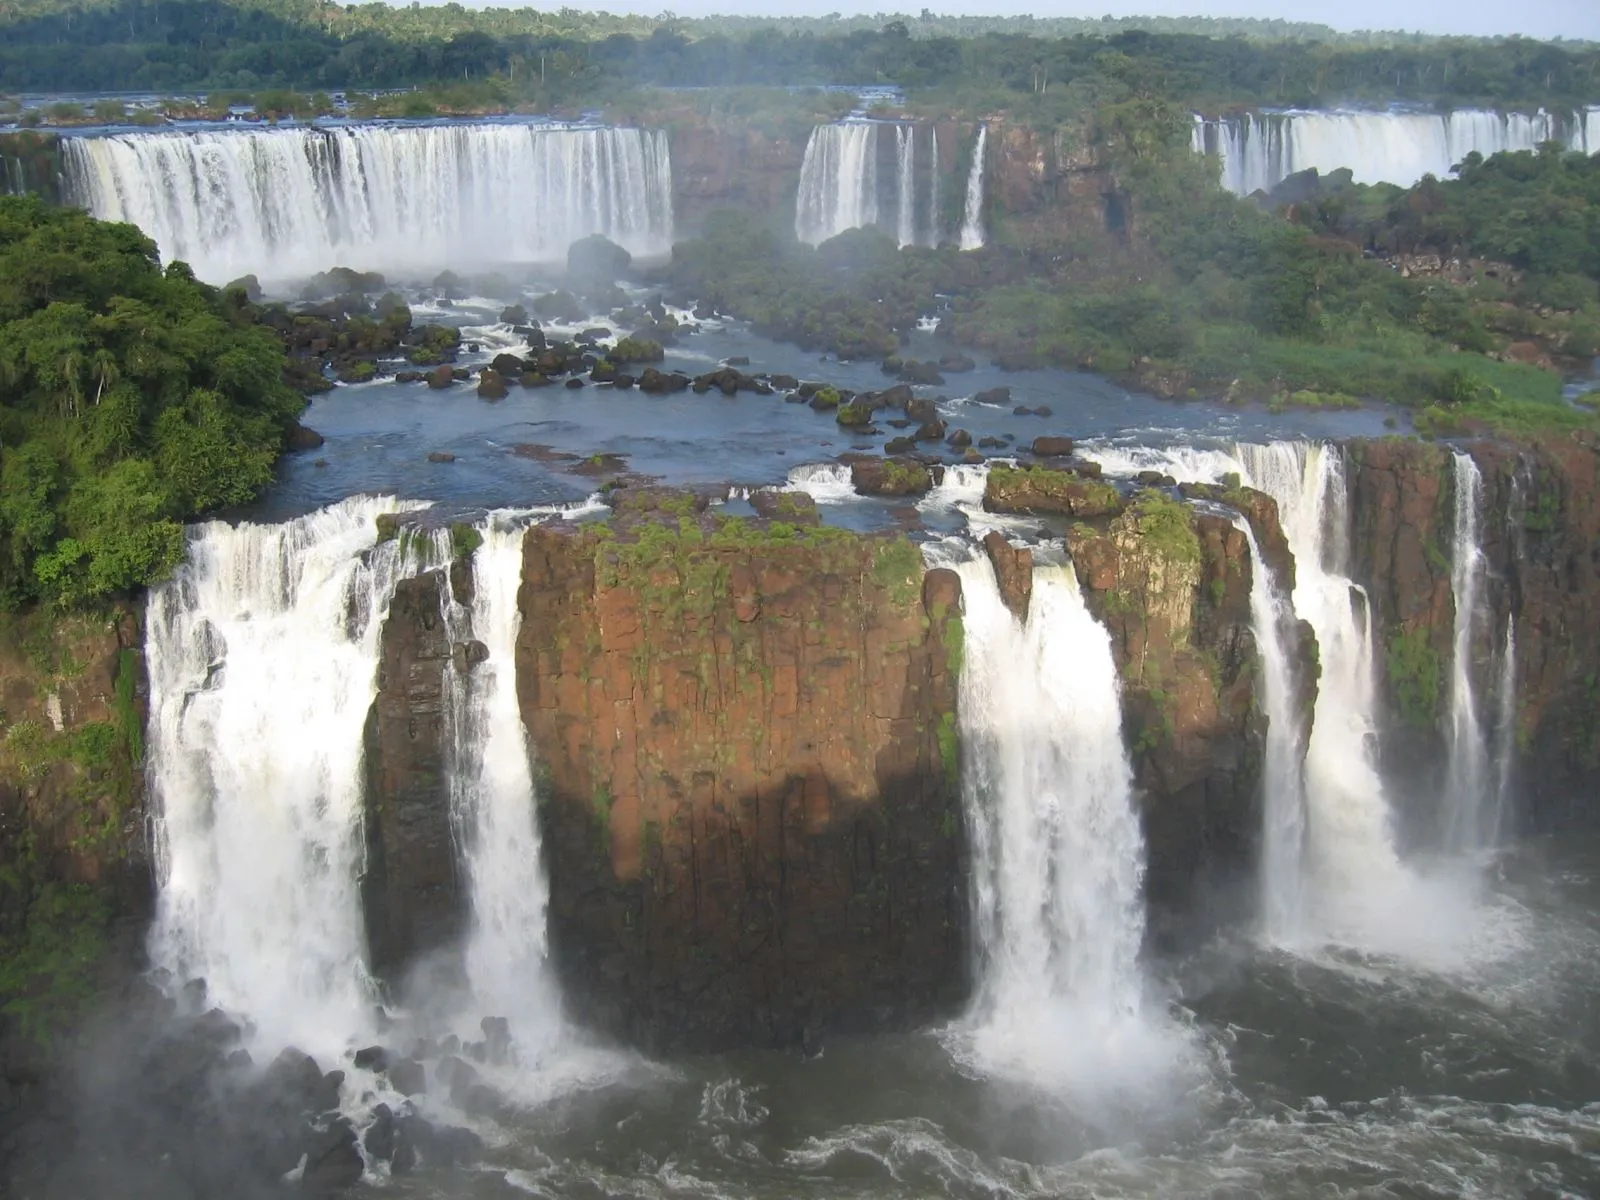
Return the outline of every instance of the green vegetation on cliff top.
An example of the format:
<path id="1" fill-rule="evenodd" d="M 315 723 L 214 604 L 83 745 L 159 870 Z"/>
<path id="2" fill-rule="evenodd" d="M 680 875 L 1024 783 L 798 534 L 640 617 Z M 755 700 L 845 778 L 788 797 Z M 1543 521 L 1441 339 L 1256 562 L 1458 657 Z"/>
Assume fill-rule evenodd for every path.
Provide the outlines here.
<path id="1" fill-rule="evenodd" d="M 280 342 L 212 289 L 197 283 L 182 263 L 160 269 L 153 244 L 132 226 L 101 223 L 73 210 L 48 208 L 34 199 L 0 198 L 0 609 L 38 600 L 72 606 L 162 579 L 182 557 L 184 520 L 207 511 L 248 501 L 268 482 L 285 433 L 304 401 L 282 383 L 284 356 Z"/>

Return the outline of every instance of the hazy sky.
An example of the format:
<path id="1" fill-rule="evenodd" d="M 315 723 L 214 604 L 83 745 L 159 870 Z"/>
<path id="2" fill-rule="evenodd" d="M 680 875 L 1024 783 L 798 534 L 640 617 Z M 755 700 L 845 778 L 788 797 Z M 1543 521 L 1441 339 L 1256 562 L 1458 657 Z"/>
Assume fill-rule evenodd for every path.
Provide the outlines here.
<path id="1" fill-rule="evenodd" d="M 930 0 L 870 0 L 866 3 L 839 0 L 581 0 L 572 7 L 653 14 L 668 9 L 684 16 L 712 13 L 791 14 L 821 15 L 830 12 L 920 11 L 925 5 L 936 12 L 976 14 L 1032 13 L 1037 16 L 1184 15 L 1270 17 L 1317 22 L 1343 29 L 1410 29 L 1439 34 L 1510 35 L 1600 39 L 1600 0 L 1345 0 L 1316 4 L 1277 0 L 1039 0 Z M 508 0 L 514 6 L 554 7 L 553 0 Z"/>

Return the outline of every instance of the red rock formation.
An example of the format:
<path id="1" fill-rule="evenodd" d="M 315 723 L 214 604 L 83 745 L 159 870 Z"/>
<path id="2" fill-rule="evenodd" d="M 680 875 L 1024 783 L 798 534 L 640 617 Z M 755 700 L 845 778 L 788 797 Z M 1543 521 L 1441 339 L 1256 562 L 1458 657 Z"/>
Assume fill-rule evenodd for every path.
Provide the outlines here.
<path id="1" fill-rule="evenodd" d="M 551 946 L 573 1011 L 594 1025 L 651 1047 L 800 1043 L 825 1030 L 880 1028 L 933 1017 L 958 1003 L 966 987 L 965 835 L 956 786 L 954 727 L 959 581 L 951 572 L 924 572 L 909 542 L 819 530 L 802 534 L 738 522 L 718 523 L 685 515 L 616 521 L 618 530 L 542 525 L 527 535 L 517 662 L 519 697 L 543 778 L 541 810 L 551 867 Z"/>

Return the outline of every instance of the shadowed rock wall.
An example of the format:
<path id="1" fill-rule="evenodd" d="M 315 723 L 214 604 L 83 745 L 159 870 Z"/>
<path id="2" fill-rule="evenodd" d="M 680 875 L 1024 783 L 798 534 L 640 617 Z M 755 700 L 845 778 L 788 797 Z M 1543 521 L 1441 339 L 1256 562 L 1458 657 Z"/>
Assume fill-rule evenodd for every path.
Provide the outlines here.
<path id="1" fill-rule="evenodd" d="M 551 877 L 550 938 L 568 1002 L 578 1018 L 649 1048 L 803 1044 L 824 1031 L 891 1027 L 948 1013 L 967 993 L 966 842 L 956 781 L 955 710 L 959 646 L 959 579 L 948 571 L 924 576 L 919 554 L 905 539 L 867 538 L 832 530 L 655 514 L 606 527 L 536 526 L 526 537 L 517 668 L 520 703 L 540 762 L 542 816 Z"/>

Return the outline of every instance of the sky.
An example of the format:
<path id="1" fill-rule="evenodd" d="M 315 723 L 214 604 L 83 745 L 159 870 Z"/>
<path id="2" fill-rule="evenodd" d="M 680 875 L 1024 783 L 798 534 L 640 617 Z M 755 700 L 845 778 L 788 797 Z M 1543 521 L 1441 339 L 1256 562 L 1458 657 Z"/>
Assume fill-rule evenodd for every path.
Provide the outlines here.
<path id="1" fill-rule="evenodd" d="M 1600 40 L 1600 0 L 1339 0 L 1335 3 L 1296 3 L 1291 0 L 1001 0 L 870 0 L 864 3 L 837 0 L 563 0 L 572 7 L 652 14 L 668 9 L 685 17 L 727 12 L 760 15 L 821 15 L 832 12 L 920 11 L 924 6 L 941 13 L 986 14 L 1031 13 L 1037 17 L 1163 15 L 1193 15 L 1277 18 L 1320 23 L 1340 29 L 1415 30 L 1433 34 L 1498 35 L 1520 34 L 1539 38 L 1567 37 Z M 509 0 L 513 6 L 556 7 L 554 0 Z"/>

